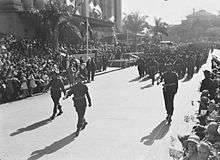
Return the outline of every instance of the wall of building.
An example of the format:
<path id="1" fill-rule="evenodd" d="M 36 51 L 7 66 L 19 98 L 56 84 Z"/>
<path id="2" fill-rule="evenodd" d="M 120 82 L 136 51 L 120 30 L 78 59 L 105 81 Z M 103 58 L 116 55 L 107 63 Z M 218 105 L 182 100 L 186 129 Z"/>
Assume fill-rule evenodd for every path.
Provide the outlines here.
<path id="1" fill-rule="evenodd" d="M 7 34 L 12 34 L 19 38 L 24 37 L 33 37 L 35 32 L 34 31 L 34 27 L 29 24 L 28 26 L 25 20 L 21 18 L 17 12 L 0 12 L 0 21 L 5 23 L 0 23 L 0 33 Z"/>
<path id="2" fill-rule="evenodd" d="M 22 10 L 22 5 L 21 0 L 0 0 L 0 10 L 5 10 L 3 11 L 8 10 Z"/>
<path id="3" fill-rule="evenodd" d="M 34 7 L 39 8 L 41 8 L 43 5 L 48 0 L 0 0 L 0 21 L 4 23 L 0 23 L 0 33 L 9 34 L 15 34 L 16 36 L 23 37 L 33 37 L 34 33 L 34 30 L 33 25 L 29 24 L 27 26 L 27 19 L 24 17 L 19 16 L 20 12 L 25 11 L 23 10 L 28 10 Z M 102 4 L 103 19 L 106 20 L 111 20 L 115 22 L 119 31 L 121 28 L 121 0 L 100 0 L 97 2 L 101 5 Z M 85 4 L 83 5 L 81 11 L 82 9 L 81 15 L 86 16 L 90 15 L 89 14 L 89 0 L 85 0 Z M 105 32 L 101 32 L 104 34 L 105 36 Z M 106 34 L 109 35 L 109 33 Z M 96 29 L 99 30 L 101 29 Z"/>

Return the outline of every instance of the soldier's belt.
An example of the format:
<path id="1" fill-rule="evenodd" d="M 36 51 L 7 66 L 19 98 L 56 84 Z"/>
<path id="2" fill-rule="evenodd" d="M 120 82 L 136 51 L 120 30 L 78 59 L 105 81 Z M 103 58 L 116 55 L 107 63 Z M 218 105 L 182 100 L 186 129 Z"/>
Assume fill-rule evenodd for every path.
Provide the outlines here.
<path id="1" fill-rule="evenodd" d="M 81 96 L 83 97 L 73 97 L 73 100 L 78 100 L 85 99 L 85 96 Z"/>
<path id="2" fill-rule="evenodd" d="M 164 84 L 164 87 L 173 86 L 177 85 L 174 83 L 170 83 L 172 84 Z"/>

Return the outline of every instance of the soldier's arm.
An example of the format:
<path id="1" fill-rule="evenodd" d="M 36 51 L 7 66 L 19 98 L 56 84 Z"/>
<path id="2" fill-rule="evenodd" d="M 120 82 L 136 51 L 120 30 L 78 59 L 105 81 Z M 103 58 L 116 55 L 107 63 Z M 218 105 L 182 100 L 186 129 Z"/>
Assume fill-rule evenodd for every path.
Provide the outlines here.
<path id="1" fill-rule="evenodd" d="M 48 85 L 43 89 L 43 93 L 45 93 L 51 86 L 51 80 Z"/>
<path id="2" fill-rule="evenodd" d="M 86 96 L 88 100 L 89 106 L 89 108 L 92 104 L 91 103 L 91 100 L 88 89 L 87 87 Z"/>
<path id="3" fill-rule="evenodd" d="M 176 79 L 175 77 L 175 82 L 177 86 L 177 90 L 178 88 L 178 75 L 179 74 L 175 73 Z"/>
<path id="4" fill-rule="evenodd" d="M 163 82 L 164 77 L 163 79 L 164 75 L 163 73 L 158 79 L 158 83 L 157 81 L 158 86 L 161 82 Z"/>

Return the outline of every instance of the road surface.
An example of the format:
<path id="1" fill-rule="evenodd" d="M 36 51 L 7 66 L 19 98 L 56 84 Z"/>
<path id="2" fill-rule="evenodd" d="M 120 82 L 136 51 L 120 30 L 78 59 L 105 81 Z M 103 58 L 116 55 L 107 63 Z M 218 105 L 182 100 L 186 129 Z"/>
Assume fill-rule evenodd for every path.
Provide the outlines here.
<path id="1" fill-rule="evenodd" d="M 149 79 L 137 79 L 137 69 L 133 67 L 113 72 L 103 75 L 97 76 L 94 81 L 88 85 L 92 99 L 93 106 L 87 109 L 86 118 L 89 123 L 85 130 L 84 129 L 76 139 L 73 134 L 76 130 L 77 117 L 73 107 L 71 98 L 62 102 L 64 114 L 51 122 L 47 120 L 52 114 L 53 105 L 49 94 L 29 98 L 24 100 L 6 104 L 0 106 L 0 159 L 3 160 L 97 160 L 169 160 L 169 148 L 174 147 L 178 150 L 180 146 L 177 139 L 177 134 L 186 134 L 190 132 L 192 124 L 184 122 L 184 116 L 188 114 L 192 114 L 196 107 L 192 106 L 190 102 L 198 100 L 199 95 L 198 89 L 203 76 L 202 70 L 210 67 L 210 58 L 209 62 L 189 81 L 180 80 L 180 87 L 175 99 L 175 109 L 172 125 L 166 125 L 164 121 L 166 116 L 162 92 L 162 86 L 151 86 Z"/>

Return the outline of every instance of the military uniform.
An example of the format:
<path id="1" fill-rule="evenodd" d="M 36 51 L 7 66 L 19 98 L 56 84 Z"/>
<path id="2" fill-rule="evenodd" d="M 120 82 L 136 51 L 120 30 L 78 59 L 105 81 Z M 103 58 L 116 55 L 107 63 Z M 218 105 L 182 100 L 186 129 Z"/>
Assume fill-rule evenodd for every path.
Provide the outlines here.
<path id="1" fill-rule="evenodd" d="M 150 77 L 152 81 L 152 85 L 154 85 L 155 79 L 155 75 L 157 72 L 157 63 L 153 58 L 149 64 L 149 77 Z"/>
<path id="2" fill-rule="evenodd" d="M 164 96 L 165 105 L 168 117 L 167 115 L 167 118 L 170 122 L 171 120 L 171 118 L 173 114 L 174 108 L 174 97 L 177 92 L 178 88 L 178 77 L 176 73 L 172 71 L 167 71 L 169 72 L 166 72 L 162 75 L 161 80 L 162 81 L 164 80 L 163 94 Z"/>
<path id="3" fill-rule="evenodd" d="M 138 59 L 137 63 L 139 75 L 141 77 L 145 76 L 144 75 L 144 62 L 142 58 L 140 58 L 141 59 Z"/>
<path id="4" fill-rule="evenodd" d="M 59 102 L 61 97 L 61 93 L 62 91 L 65 95 L 65 91 L 66 92 L 63 84 L 61 80 L 62 79 L 60 79 L 56 76 L 57 77 L 53 77 L 52 80 L 51 80 L 46 88 L 46 89 L 49 88 L 50 88 L 51 93 L 51 97 L 54 103 L 54 107 L 52 117 L 51 115 L 51 119 L 54 119 L 56 115 L 57 111 L 58 108 L 59 111 L 58 115 L 61 115 L 63 113 L 62 108 L 62 107 Z"/>
<path id="5" fill-rule="evenodd" d="M 91 99 L 88 91 L 88 87 L 84 84 L 80 82 L 76 84 L 68 91 L 67 96 L 68 97 L 72 95 L 74 95 L 73 99 L 74 103 L 74 106 L 78 115 L 77 131 L 76 132 L 78 136 L 80 130 L 84 129 L 87 123 L 84 117 L 87 105 L 86 96 L 90 107 L 91 105 Z M 77 80 L 79 78 L 78 76 Z"/>

